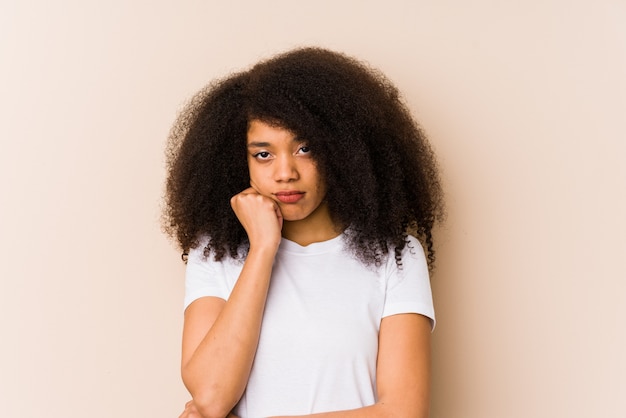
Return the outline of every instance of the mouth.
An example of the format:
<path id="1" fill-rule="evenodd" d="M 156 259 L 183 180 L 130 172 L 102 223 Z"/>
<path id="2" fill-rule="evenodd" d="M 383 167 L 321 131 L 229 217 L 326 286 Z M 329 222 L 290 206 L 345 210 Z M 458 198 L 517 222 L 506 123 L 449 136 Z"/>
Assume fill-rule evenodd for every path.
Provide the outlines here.
<path id="1" fill-rule="evenodd" d="M 282 191 L 274 194 L 279 201 L 283 203 L 295 203 L 299 201 L 299 200 L 303 198 L 305 193 L 300 191 Z"/>

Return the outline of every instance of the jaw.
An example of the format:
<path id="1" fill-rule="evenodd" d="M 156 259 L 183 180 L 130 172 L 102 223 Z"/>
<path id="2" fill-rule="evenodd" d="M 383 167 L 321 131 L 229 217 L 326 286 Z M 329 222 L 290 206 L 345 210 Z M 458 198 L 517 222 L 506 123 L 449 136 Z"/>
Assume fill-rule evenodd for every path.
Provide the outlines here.
<path id="1" fill-rule="evenodd" d="M 326 204 L 323 201 L 316 209 L 306 216 L 302 212 L 298 213 L 289 213 L 289 208 L 285 208 L 283 215 L 283 223 L 282 236 L 301 245 L 307 245 L 313 242 L 321 242 L 336 237 L 342 231 L 331 220 Z"/>

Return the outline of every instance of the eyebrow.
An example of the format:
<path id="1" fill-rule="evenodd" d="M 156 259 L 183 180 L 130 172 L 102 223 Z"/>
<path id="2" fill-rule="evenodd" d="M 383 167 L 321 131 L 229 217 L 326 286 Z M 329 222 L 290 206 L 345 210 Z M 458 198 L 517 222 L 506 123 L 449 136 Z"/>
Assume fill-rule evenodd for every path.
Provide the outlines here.
<path id="1" fill-rule="evenodd" d="M 247 148 L 263 148 L 270 147 L 273 145 L 272 144 L 268 142 L 257 141 L 253 141 L 247 144 Z M 297 137 L 294 137 L 292 141 L 294 143 L 299 143 L 306 142 Z"/>
<path id="2" fill-rule="evenodd" d="M 272 145 L 268 142 L 251 142 L 247 144 L 247 148 L 263 148 L 271 146 Z"/>

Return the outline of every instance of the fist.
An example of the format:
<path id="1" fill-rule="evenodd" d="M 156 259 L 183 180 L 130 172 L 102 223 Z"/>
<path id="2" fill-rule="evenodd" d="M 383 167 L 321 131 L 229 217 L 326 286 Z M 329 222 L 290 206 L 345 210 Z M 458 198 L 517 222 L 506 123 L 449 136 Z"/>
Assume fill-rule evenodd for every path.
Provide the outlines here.
<path id="1" fill-rule="evenodd" d="M 283 218 L 277 203 L 269 197 L 259 194 L 254 188 L 250 187 L 231 198 L 231 206 L 237 217 L 247 233 L 251 247 L 255 246 L 272 246 L 277 248 L 280 243 Z"/>

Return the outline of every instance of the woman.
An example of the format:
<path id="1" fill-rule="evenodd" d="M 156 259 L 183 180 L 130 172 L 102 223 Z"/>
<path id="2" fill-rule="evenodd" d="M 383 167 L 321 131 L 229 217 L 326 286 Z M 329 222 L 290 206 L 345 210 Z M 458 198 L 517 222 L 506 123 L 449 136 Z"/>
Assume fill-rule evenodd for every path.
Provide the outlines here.
<path id="1" fill-rule="evenodd" d="M 428 416 L 430 337 L 434 319 L 428 272 L 434 261 L 432 226 L 443 217 L 442 197 L 435 160 L 428 142 L 399 98 L 397 90 L 384 76 L 347 56 L 315 47 L 289 51 L 209 86 L 197 95 L 179 119 L 170 138 L 167 189 L 167 228 L 188 255 L 182 359 L 182 378 L 192 397 L 181 417 L 240 417 L 299 416 L 311 414 L 322 417 Z"/>

